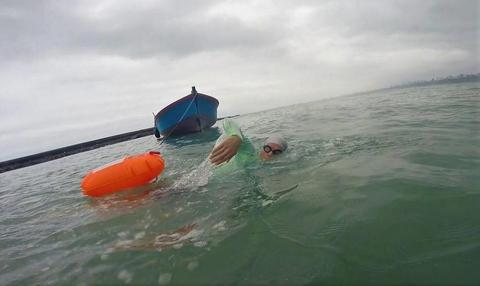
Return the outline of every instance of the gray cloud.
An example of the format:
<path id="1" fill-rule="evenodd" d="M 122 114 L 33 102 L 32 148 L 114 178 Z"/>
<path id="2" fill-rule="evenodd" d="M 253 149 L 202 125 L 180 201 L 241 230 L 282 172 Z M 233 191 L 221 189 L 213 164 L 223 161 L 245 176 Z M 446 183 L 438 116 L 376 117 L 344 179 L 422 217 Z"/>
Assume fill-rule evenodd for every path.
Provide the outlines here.
<path id="1" fill-rule="evenodd" d="M 290 39 L 298 30 L 290 21 L 295 12 L 303 8 L 312 10 L 303 28 L 308 30 L 311 35 L 317 37 L 351 38 L 366 37 L 388 42 L 392 37 L 403 46 L 416 45 L 423 47 L 467 47 L 471 50 L 477 46 L 478 20 L 478 1 L 459 1 L 348 1 L 306 2 L 303 7 L 292 1 L 283 1 L 278 4 L 258 9 L 273 9 L 260 24 L 252 25 L 228 14 L 210 13 L 212 9 L 225 3 L 236 3 L 221 1 L 147 1 L 132 5 L 106 1 L 93 2 L 77 1 L 4 1 L 0 10 L 0 31 L 3 36 L 0 55 L 6 60 L 80 53 L 96 53 L 113 54 L 133 58 L 163 56 L 183 56 L 198 52 L 219 50 L 248 51 L 266 48 L 276 48 Z M 244 14 L 260 12 L 246 10 Z"/>
<path id="2" fill-rule="evenodd" d="M 75 3 L 66 2 L 59 4 L 55 1 L 32 1 L 32 7 L 11 0 L 0 11 L 2 27 L 0 31 L 4 36 L 5 41 L 0 48 L 4 59 L 45 56 L 51 56 L 67 53 L 95 53 L 114 54 L 132 58 L 162 56 L 160 55 L 181 56 L 204 51 L 235 49 L 256 49 L 273 43 L 281 38 L 280 32 L 268 27 L 260 27 L 248 26 L 236 19 L 208 15 L 208 9 L 215 1 L 158 1 L 144 5 L 123 7 L 114 3 L 102 8 L 100 4 L 84 7 L 82 3 Z"/>

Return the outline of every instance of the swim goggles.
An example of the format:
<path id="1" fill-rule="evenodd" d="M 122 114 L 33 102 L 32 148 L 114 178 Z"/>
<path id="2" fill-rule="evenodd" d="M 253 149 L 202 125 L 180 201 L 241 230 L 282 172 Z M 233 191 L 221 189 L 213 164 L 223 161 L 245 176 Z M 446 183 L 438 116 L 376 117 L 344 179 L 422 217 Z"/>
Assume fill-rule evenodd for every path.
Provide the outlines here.
<path id="1" fill-rule="evenodd" d="M 269 145 L 265 145 L 264 144 L 263 149 L 266 153 L 270 153 L 271 151 L 274 155 L 278 155 L 282 153 L 283 151 L 279 149 L 273 150 Z"/>

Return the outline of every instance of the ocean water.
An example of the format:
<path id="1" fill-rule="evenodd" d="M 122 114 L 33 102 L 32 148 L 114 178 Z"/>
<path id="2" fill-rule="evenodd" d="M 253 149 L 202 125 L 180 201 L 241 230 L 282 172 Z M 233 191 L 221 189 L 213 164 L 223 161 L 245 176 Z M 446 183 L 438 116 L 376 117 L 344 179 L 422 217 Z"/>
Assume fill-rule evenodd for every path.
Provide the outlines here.
<path id="1" fill-rule="evenodd" d="M 205 285 L 314 285 L 337 284 L 351 285 L 422 284 L 480 284 L 480 84 L 470 83 L 387 90 L 336 98 L 244 115 L 234 119 L 257 147 L 269 133 L 283 133 L 289 142 L 289 150 L 274 160 L 245 170 L 240 169 L 221 175 L 215 173 L 206 158 L 220 132 L 218 128 L 187 137 L 172 139 L 161 145 L 153 136 L 129 141 L 30 167 L 0 174 L 0 280 L 2 285 L 90 285 L 94 284 Z M 99 199 L 83 197 L 79 183 L 87 171 L 130 154 L 142 153 L 149 150 L 160 150 L 166 161 L 166 170 L 155 183 L 127 193 Z"/>

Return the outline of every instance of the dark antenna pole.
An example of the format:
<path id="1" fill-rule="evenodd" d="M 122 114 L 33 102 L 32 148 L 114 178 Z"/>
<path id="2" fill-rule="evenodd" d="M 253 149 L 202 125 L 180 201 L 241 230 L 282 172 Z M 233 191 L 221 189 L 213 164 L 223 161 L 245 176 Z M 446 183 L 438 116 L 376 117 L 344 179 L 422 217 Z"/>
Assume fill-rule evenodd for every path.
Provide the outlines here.
<path id="1" fill-rule="evenodd" d="M 203 130 L 200 119 L 199 114 L 198 100 L 197 99 L 198 94 L 196 90 L 195 86 L 192 86 L 192 90 L 191 94 L 194 95 L 194 99 L 193 99 L 195 102 L 196 112 L 197 114 L 196 119 L 198 126 L 200 130 L 200 131 L 204 131 Z"/>

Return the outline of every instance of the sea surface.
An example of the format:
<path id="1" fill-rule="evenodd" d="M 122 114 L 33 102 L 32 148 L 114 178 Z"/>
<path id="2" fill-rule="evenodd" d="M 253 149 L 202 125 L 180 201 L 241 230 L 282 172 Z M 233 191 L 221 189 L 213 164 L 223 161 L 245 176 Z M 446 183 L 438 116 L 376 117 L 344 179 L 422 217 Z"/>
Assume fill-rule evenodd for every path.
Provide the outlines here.
<path id="1" fill-rule="evenodd" d="M 218 174 L 205 159 L 221 132 L 218 128 L 186 137 L 169 139 L 162 144 L 152 136 L 113 145 L 34 166 L 0 174 L 0 285 L 92 285 L 96 284 L 201 285 L 381 285 L 393 284 L 480 285 L 480 86 L 478 82 L 394 89 L 341 97 L 244 115 L 234 119 L 242 128 L 245 135 L 259 148 L 270 133 L 282 133 L 289 141 L 289 150 L 274 160 L 226 174 Z M 125 193 L 98 199 L 83 196 L 79 183 L 88 171 L 126 156 L 151 150 L 161 151 L 167 167 L 156 183 Z"/>

